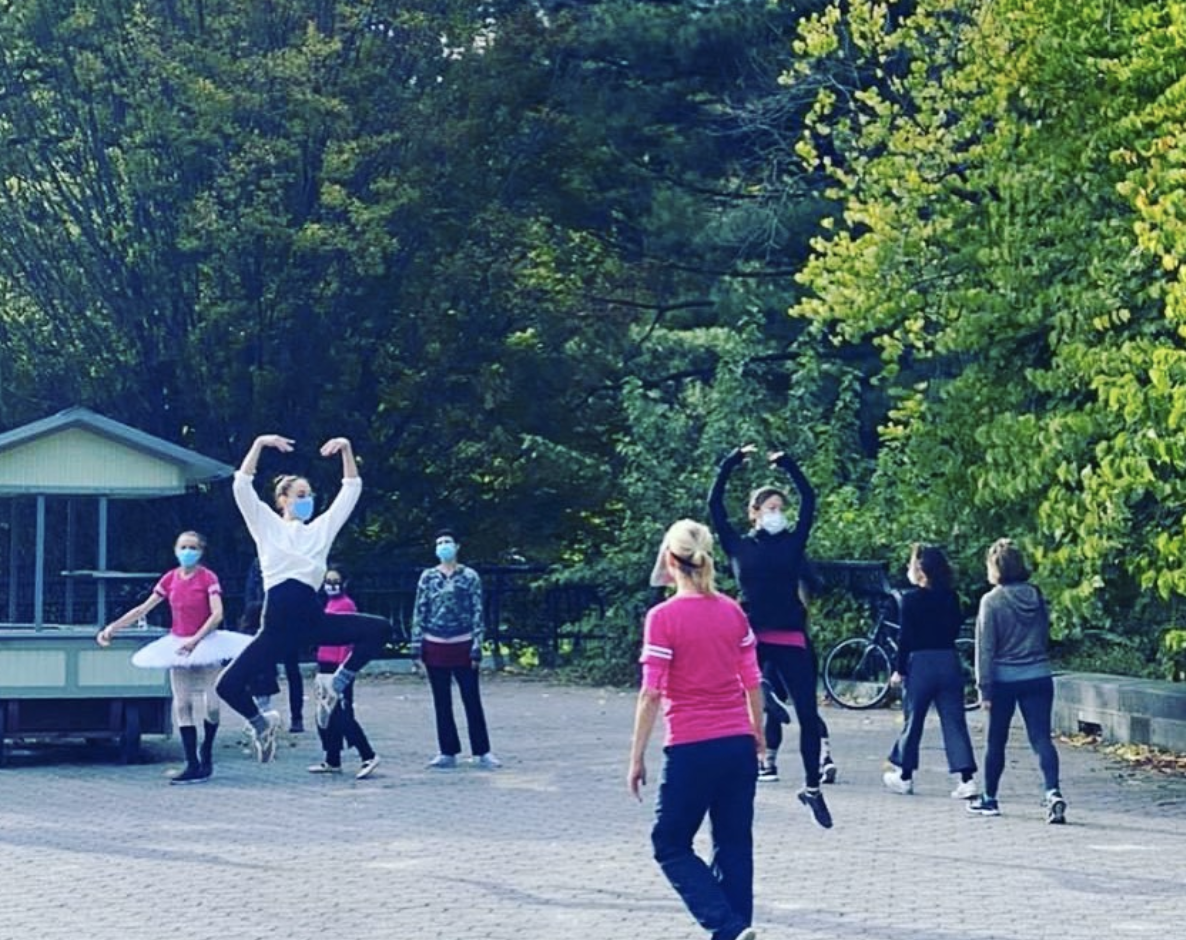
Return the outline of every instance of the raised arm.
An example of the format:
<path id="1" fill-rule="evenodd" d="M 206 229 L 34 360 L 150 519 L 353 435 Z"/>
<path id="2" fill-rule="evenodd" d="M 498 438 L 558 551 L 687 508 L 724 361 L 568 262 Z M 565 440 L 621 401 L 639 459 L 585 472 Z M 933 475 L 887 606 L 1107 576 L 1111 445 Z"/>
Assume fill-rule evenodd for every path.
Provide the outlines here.
<path id="1" fill-rule="evenodd" d="M 796 462 L 787 454 L 781 451 L 770 455 L 771 463 L 788 474 L 791 478 L 798 492 L 800 500 L 799 514 L 794 533 L 806 540 L 813 524 L 816 507 L 816 493 Z"/>
<path id="2" fill-rule="evenodd" d="M 329 440 L 321 447 L 320 452 L 322 456 L 328 457 L 340 452 L 342 463 L 343 475 L 344 479 L 356 479 L 359 475 L 356 460 L 352 449 L 352 445 L 348 438 L 338 437 Z"/>
<path id="3" fill-rule="evenodd" d="M 729 477 L 736 468 L 742 464 L 748 453 L 752 451 L 752 444 L 745 447 L 736 448 L 728 454 L 720 464 L 715 478 L 708 495 L 708 510 L 711 521 L 726 554 L 732 556 L 732 549 L 741 538 L 730 522 L 724 502 L 724 496 Z"/>

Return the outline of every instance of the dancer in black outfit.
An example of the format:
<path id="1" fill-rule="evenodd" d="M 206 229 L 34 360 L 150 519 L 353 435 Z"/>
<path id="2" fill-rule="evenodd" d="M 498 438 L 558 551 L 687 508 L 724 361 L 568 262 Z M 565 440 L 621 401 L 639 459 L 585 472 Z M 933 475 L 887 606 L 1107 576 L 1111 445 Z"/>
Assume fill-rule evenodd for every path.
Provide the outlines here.
<path id="1" fill-rule="evenodd" d="M 784 451 L 769 453 L 770 465 L 788 473 L 799 494 L 800 506 L 795 528 L 789 528 L 784 511 L 786 497 L 781 488 L 764 485 L 752 494 L 747 508 L 753 529 L 742 536 L 731 525 L 723 501 L 729 476 L 757 448 L 748 444 L 731 452 L 722 463 L 709 494 L 708 509 L 742 594 L 742 602 L 758 641 L 758 660 L 771 692 L 784 691 L 793 705 L 800 727 L 800 750 L 806 781 L 796 797 L 810 810 L 818 824 L 829 829 L 833 821 L 820 789 L 821 726 L 817 698 L 818 678 L 814 654 L 807 635 L 807 612 L 799 591 L 806 573 L 806 546 L 815 513 L 815 493 L 797 464 Z M 766 722 L 768 752 L 781 737 L 781 723 L 776 702 Z"/>

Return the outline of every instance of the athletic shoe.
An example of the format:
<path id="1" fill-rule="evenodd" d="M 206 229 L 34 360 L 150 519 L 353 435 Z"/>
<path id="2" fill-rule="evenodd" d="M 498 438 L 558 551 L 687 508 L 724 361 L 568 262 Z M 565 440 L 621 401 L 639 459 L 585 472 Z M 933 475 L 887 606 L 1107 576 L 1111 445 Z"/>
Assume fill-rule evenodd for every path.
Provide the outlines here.
<path id="1" fill-rule="evenodd" d="M 777 697 L 771 684 L 767 679 L 762 679 L 761 683 L 764 699 L 765 711 L 782 724 L 789 724 L 791 720 L 790 711 L 787 704 Z"/>
<path id="2" fill-rule="evenodd" d="M 830 755 L 825 755 L 821 761 L 820 772 L 821 782 L 825 784 L 834 784 L 838 775 L 838 770 L 837 766 Z"/>
<path id="3" fill-rule="evenodd" d="M 767 782 L 765 783 L 777 782 L 779 779 L 779 773 L 775 762 L 770 760 L 761 762 L 759 768 L 757 777 L 758 783 Z"/>
<path id="4" fill-rule="evenodd" d="M 212 763 L 208 761 L 199 762 L 199 771 L 203 779 L 209 779 L 212 775 Z"/>
<path id="5" fill-rule="evenodd" d="M 473 765 L 479 769 L 488 770 L 494 770 L 502 767 L 502 762 L 495 757 L 492 753 L 488 752 L 485 754 L 473 757 L 472 761 Z"/>
<path id="6" fill-rule="evenodd" d="M 200 764 L 188 764 L 183 770 L 170 779 L 170 784 L 180 785 L 201 783 L 209 779 L 209 774 L 203 774 Z"/>
<path id="7" fill-rule="evenodd" d="M 355 775 L 356 779 L 364 779 L 370 776 L 380 762 L 380 756 L 376 755 L 369 759 L 362 761 L 359 769 Z"/>
<path id="8" fill-rule="evenodd" d="M 342 774 L 342 767 L 339 765 L 331 765 L 324 761 L 308 766 L 307 771 L 313 774 Z"/>
<path id="9" fill-rule="evenodd" d="M 1066 802 L 1059 791 L 1056 789 L 1048 792 L 1043 802 L 1047 812 L 1047 822 L 1050 824 L 1065 824 Z"/>
<path id="10" fill-rule="evenodd" d="M 438 754 L 427 765 L 428 768 L 435 769 L 451 769 L 457 767 L 457 759 L 455 755 Z"/>
<path id="11" fill-rule="evenodd" d="M 798 801 L 810 810 L 817 824 L 826 829 L 833 827 L 833 820 L 824 800 L 822 792 L 817 788 L 813 790 L 805 787 L 797 792 Z"/>
<path id="12" fill-rule="evenodd" d="M 738 934 L 735 940 L 757 940 L 758 935 L 755 929 L 751 927 L 747 927 Z"/>
<path id="13" fill-rule="evenodd" d="M 332 677 L 329 681 L 315 681 L 315 717 L 317 728 L 325 730 L 329 725 L 331 715 L 339 700 L 340 694 L 333 688 Z M 319 675 L 317 679 L 322 680 L 323 676 Z"/>
<path id="14" fill-rule="evenodd" d="M 908 795 L 913 793 L 913 779 L 903 779 L 900 770 L 894 770 L 886 771 L 883 775 L 883 783 L 889 790 L 902 795 Z"/>
<path id="15" fill-rule="evenodd" d="M 281 723 L 280 715 L 274 711 L 268 711 L 261 714 L 267 723 L 264 731 L 257 731 L 252 725 L 251 732 L 252 742 L 258 762 L 265 763 L 271 762 L 275 757 L 278 733 Z"/>
<path id="16" fill-rule="evenodd" d="M 298 717 L 291 720 L 289 729 L 290 733 L 303 733 L 305 730 L 302 719 Z"/>
<path id="17" fill-rule="evenodd" d="M 975 779 L 961 782 L 952 790 L 950 795 L 952 799 L 969 800 L 979 796 L 978 788 Z"/>
<path id="18" fill-rule="evenodd" d="M 968 802 L 966 806 L 967 812 L 974 815 L 987 816 L 1000 816 L 999 804 L 996 798 L 991 798 L 984 795 L 980 795 Z"/>

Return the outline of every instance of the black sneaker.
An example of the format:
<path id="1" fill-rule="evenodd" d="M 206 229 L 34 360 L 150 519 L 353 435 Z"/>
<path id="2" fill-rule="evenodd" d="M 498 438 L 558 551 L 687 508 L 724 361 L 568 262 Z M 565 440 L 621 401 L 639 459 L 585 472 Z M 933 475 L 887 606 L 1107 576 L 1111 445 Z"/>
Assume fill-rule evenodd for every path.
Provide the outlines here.
<path id="1" fill-rule="evenodd" d="M 822 792 L 818 789 L 809 789 L 805 787 L 797 793 L 798 801 L 810 810 L 817 824 L 826 829 L 832 828 L 833 822 L 831 815 L 826 805 Z"/>
<path id="2" fill-rule="evenodd" d="M 302 717 L 296 717 L 291 720 L 289 729 L 290 733 L 304 733 L 305 729 L 303 723 Z"/>
<path id="3" fill-rule="evenodd" d="M 834 784 L 837 778 L 838 773 L 838 769 L 831 756 L 827 755 L 822 759 L 820 767 L 820 772 L 821 782 L 825 784 Z"/>
<path id="4" fill-rule="evenodd" d="M 1066 801 L 1058 790 L 1052 790 L 1047 794 L 1043 804 L 1047 811 L 1047 820 L 1048 824 L 1065 824 Z"/>
<path id="5" fill-rule="evenodd" d="M 775 693 L 771 684 L 768 680 L 762 678 L 761 683 L 764 699 L 764 706 L 767 713 L 781 724 L 789 724 L 791 720 L 789 708 Z"/>
<path id="6" fill-rule="evenodd" d="M 1000 811 L 997 799 L 982 795 L 969 801 L 966 806 L 967 812 L 974 815 L 987 816 L 1000 816 Z"/>
<path id="7" fill-rule="evenodd" d="M 197 764 L 187 764 L 187 766 L 170 780 L 170 784 L 179 785 L 205 782 L 210 777 L 202 773 L 201 766 Z"/>
<path id="8" fill-rule="evenodd" d="M 757 779 L 759 783 L 764 782 L 776 782 L 780 779 L 775 761 L 765 761 L 760 764 Z"/>

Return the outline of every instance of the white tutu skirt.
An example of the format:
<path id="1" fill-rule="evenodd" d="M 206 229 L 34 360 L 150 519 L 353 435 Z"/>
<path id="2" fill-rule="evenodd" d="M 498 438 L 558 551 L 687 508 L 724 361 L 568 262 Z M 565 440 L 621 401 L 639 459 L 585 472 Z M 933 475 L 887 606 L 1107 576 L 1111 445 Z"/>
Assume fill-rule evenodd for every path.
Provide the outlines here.
<path id="1" fill-rule="evenodd" d="M 251 641 L 253 636 L 220 629 L 207 634 L 189 655 L 178 654 L 178 649 L 187 639 L 170 633 L 144 646 L 133 655 L 131 661 L 133 665 L 143 668 L 193 668 L 219 665 L 236 657 Z"/>

